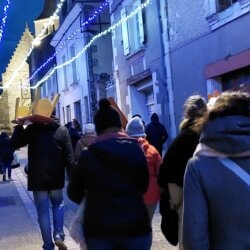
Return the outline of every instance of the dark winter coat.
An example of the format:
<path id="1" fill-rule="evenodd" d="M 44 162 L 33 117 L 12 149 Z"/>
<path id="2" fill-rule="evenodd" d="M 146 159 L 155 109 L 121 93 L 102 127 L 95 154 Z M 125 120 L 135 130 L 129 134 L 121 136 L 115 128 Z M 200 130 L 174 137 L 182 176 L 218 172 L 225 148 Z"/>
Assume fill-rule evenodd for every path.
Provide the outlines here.
<path id="1" fill-rule="evenodd" d="M 69 135 L 66 128 L 57 124 L 44 125 L 42 124 L 32 124 L 25 129 L 21 126 L 16 126 L 11 141 L 12 147 L 19 148 L 28 145 L 28 190 L 34 191 L 51 190 L 60 189 L 64 187 L 65 177 L 65 166 L 70 173 L 70 167 L 74 167 L 74 155 Z"/>
<path id="2" fill-rule="evenodd" d="M 168 183 L 174 183 L 181 187 L 183 187 L 184 176 L 188 160 L 192 157 L 197 146 L 199 142 L 200 135 L 189 128 L 184 128 L 180 133 L 175 139 L 170 146 L 163 160 L 158 177 L 158 182 L 162 188 L 166 188 Z"/>
<path id="3" fill-rule="evenodd" d="M 81 135 L 80 135 L 79 131 L 76 130 L 76 129 L 69 127 L 68 130 L 70 137 L 73 149 L 74 152 L 78 141 L 81 139 Z"/>
<path id="4" fill-rule="evenodd" d="M 99 238 L 106 237 L 131 237 L 148 234 L 151 230 L 150 222 L 143 200 L 143 195 L 147 190 L 149 179 L 147 167 L 147 162 L 143 152 L 137 141 L 129 138 L 124 134 L 120 133 L 112 135 L 109 139 L 105 139 L 105 135 L 98 137 L 96 142 L 90 146 L 88 150 L 83 151 L 77 167 L 68 186 L 68 195 L 75 203 L 80 203 L 84 196 L 86 199 L 86 203 L 84 227 L 87 237 Z"/>
<path id="5" fill-rule="evenodd" d="M 14 151 L 12 147 L 11 148 L 10 139 L 9 140 L 8 136 L 1 135 L 0 138 L 0 160 L 4 162 L 8 162 L 13 160 L 14 159 L 13 155 Z"/>
<path id="6" fill-rule="evenodd" d="M 149 144 L 153 145 L 158 151 L 160 154 L 161 156 L 162 154 L 162 150 L 163 144 L 167 141 L 168 137 L 168 134 L 164 126 L 158 121 L 160 120 L 152 120 L 146 127 L 145 133 L 147 134 L 146 139 L 148 140 Z"/>
<path id="7" fill-rule="evenodd" d="M 229 170 L 213 156 L 200 155 L 191 160 L 188 164 L 184 186 L 184 207 L 183 230 L 183 240 L 185 250 L 250 250 L 250 187 L 240 178 L 234 173 Z M 233 156 L 250 151 L 250 118 L 241 116 L 229 116 L 215 119 L 209 122 L 202 133 L 201 139 L 201 143 L 210 148 L 215 152 L 232 157 L 231 159 L 237 163 L 244 171 L 250 174 L 250 156 L 240 157 Z"/>

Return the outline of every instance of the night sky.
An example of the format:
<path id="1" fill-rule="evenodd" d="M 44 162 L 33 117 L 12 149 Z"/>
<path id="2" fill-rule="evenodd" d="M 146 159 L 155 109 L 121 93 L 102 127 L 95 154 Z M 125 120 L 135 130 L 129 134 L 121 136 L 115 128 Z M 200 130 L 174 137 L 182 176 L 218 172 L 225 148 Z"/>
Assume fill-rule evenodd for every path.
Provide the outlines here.
<path id="1" fill-rule="evenodd" d="M 28 22 L 29 27 L 34 35 L 34 29 L 33 20 L 41 13 L 43 6 L 44 0 L 11 0 L 10 6 L 8 10 L 8 16 L 1 43 L 0 44 L 0 78 L 1 80 L 1 75 L 5 70 L 6 66 L 7 66 L 12 55 L 20 39 L 22 34 L 24 31 L 26 22 Z M 0 27 L 2 23 L 3 13 L 3 9 L 7 1 L 5 0 L 0 0 Z"/>

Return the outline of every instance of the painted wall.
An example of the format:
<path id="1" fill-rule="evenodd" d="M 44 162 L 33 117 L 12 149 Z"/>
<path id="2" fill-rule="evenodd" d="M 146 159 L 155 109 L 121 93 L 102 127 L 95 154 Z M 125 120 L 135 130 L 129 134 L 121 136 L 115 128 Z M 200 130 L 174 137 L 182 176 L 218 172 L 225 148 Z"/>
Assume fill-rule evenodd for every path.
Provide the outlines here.
<path id="1" fill-rule="evenodd" d="M 206 17 L 210 15 L 209 1 L 189 1 L 173 0 L 169 2 L 168 8 L 170 31 L 170 54 L 175 108 L 176 124 L 178 125 L 182 117 L 182 107 L 184 102 L 187 97 L 193 94 L 198 93 L 206 97 L 207 95 L 207 81 L 204 75 L 204 70 L 206 65 L 226 58 L 231 55 L 235 55 L 248 49 L 250 42 L 250 38 L 248 30 L 250 19 L 250 14 L 246 14 L 212 31 L 210 30 Z"/>
<path id="2" fill-rule="evenodd" d="M 157 1 L 153 1 L 147 8 L 143 10 L 143 14 L 145 38 L 144 46 L 138 53 L 138 58 L 144 54 L 144 68 L 141 72 L 144 70 L 150 70 L 152 74 L 150 79 L 145 79 L 130 86 L 128 84 L 128 79 L 132 76 L 131 67 L 134 55 L 124 56 L 123 40 L 122 31 L 122 27 L 117 28 L 112 34 L 113 50 L 114 69 L 117 88 L 118 103 L 121 107 L 123 111 L 129 118 L 136 113 L 140 113 L 145 121 L 149 122 L 144 110 L 140 108 L 141 103 L 146 100 L 144 99 L 137 90 L 142 82 L 146 83 L 150 81 L 153 83 L 153 88 L 155 93 L 154 97 L 156 102 L 156 111 L 160 116 L 160 120 L 169 128 L 169 120 L 167 104 L 168 103 L 166 83 L 164 72 L 164 60 L 162 48 L 162 40 L 160 27 L 159 12 L 157 4 Z M 131 6 L 132 1 L 126 0 L 122 1 L 118 0 L 110 1 L 111 21 L 113 24 L 121 19 L 121 9 L 125 6 Z"/>

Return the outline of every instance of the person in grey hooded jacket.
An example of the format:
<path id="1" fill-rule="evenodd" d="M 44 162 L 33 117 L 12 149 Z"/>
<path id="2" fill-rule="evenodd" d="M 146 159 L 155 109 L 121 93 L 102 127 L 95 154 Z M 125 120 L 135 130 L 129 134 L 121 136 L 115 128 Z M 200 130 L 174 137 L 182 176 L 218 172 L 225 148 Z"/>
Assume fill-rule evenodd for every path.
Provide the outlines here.
<path id="1" fill-rule="evenodd" d="M 250 249 L 250 168 L 250 94 L 242 92 L 225 92 L 220 95 L 212 108 L 209 112 L 208 120 L 204 122 L 205 126 L 202 133 L 201 138 L 194 157 L 189 162 L 185 176 L 184 187 L 184 204 L 183 227 L 183 241 L 185 250 L 246 250 Z"/>

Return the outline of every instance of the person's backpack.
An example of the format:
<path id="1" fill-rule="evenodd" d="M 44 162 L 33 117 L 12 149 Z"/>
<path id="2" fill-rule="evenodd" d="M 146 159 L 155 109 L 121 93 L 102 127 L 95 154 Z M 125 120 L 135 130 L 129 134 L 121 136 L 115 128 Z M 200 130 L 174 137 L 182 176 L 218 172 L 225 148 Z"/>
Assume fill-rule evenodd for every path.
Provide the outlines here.
<path id="1" fill-rule="evenodd" d="M 175 209 L 171 209 L 169 199 L 170 201 L 170 197 L 168 189 L 165 189 L 161 196 L 160 203 L 160 213 L 162 217 L 161 226 L 161 230 L 168 242 L 175 246 L 177 246 L 178 242 L 178 232 L 179 228 L 178 221 L 178 214 Z"/>

